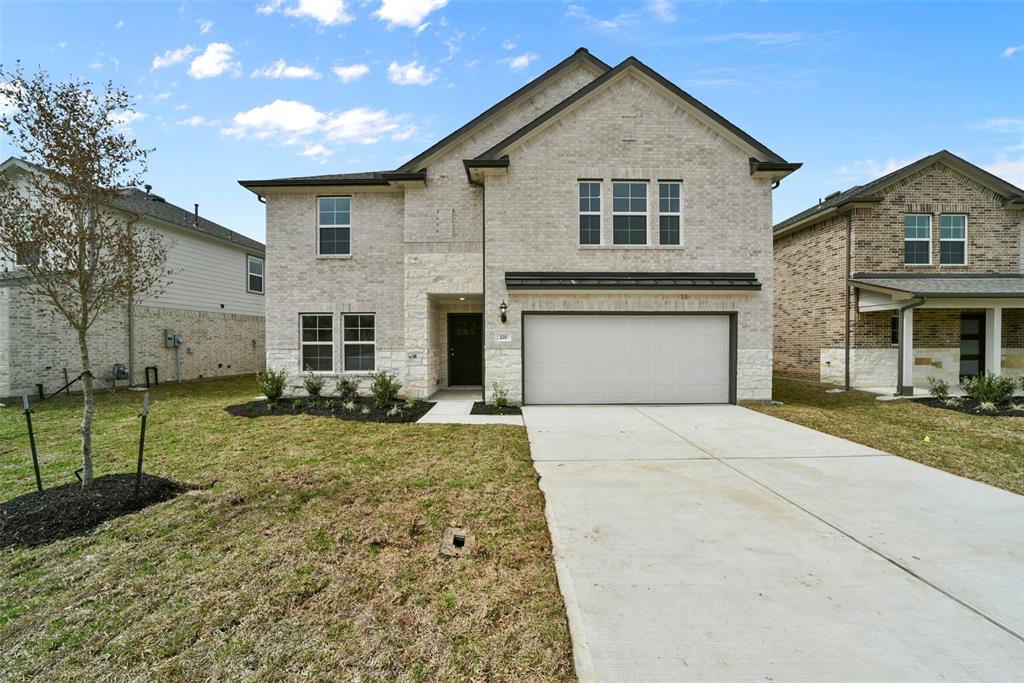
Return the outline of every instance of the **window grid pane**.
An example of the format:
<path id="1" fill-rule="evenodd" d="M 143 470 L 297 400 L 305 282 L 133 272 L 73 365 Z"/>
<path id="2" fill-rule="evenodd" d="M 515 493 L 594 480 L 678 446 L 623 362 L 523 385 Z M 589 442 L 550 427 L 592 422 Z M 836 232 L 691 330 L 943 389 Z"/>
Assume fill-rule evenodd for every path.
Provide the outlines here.
<path id="1" fill-rule="evenodd" d="M 373 371 L 375 367 L 375 320 L 374 315 L 366 314 L 350 314 L 343 316 L 343 367 L 345 372 L 358 372 Z"/>
<path id="2" fill-rule="evenodd" d="M 584 245 L 599 245 L 601 241 L 601 186 L 599 182 L 579 182 L 579 244 Z"/>
<path id="3" fill-rule="evenodd" d="M 905 263 L 913 265 L 927 265 L 930 261 L 930 241 L 917 241 L 909 240 L 905 242 Z"/>
<path id="4" fill-rule="evenodd" d="M 320 228 L 320 254 L 333 255 L 346 255 L 350 253 L 350 228 Z"/>
<path id="5" fill-rule="evenodd" d="M 613 217 L 613 243 L 619 245 L 645 245 L 647 242 L 647 231 L 646 216 L 626 215 L 617 215 Z"/>
<path id="6" fill-rule="evenodd" d="M 579 215 L 580 227 L 580 234 L 579 239 L 581 245 L 599 245 L 601 240 L 600 229 L 600 216 L 596 215 Z"/>
<path id="7" fill-rule="evenodd" d="M 943 241 L 940 245 L 940 263 L 944 265 L 965 265 L 965 245 L 963 241 Z"/>
<path id="8" fill-rule="evenodd" d="M 663 215 L 659 217 L 659 240 L 661 245 L 680 245 L 680 237 L 679 216 L 675 215 Z"/>
<path id="9" fill-rule="evenodd" d="M 329 372 L 333 370 L 333 319 L 332 315 L 311 314 L 301 315 L 301 348 L 302 356 L 301 363 L 303 371 Z"/>

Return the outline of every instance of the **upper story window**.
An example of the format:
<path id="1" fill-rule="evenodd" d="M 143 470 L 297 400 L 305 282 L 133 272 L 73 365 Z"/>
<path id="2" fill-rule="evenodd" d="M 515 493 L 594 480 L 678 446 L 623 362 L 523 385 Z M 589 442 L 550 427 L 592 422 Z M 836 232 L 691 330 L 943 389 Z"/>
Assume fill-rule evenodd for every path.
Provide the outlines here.
<path id="1" fill-rule="evenodd" d="M 329 314 L 301 314 L 301 367 L 302 371 L 323 372 L 331 372 L 333 368 L 334 347 L 333 340 L 333 316 Z"/>
<path id="2" fill-rule="evenodd" d="M 940 265 L 966 265 L 966 242 L 967 216 L 963 214 L 941 214 L 940 219 Z"/>
<path id="3" fill-rule="evenodd" d="M 579 181 L 579 244 L 584 245 L 599 245 L 601 241 L 601 183 L 597 181 Z"/>
<path id="4" fill-rule="evenodd" d="M 659 244 L 664 245 L 681 245 L 681 221 L 682 215 L 681 182 L 661 182 L 659 186 Z"/>
<path id="5" fill-rule="evenodd" d="M 613 243 L 617 245 L 647 245 L 647 182 L 614 182 L 613 187 Z"/>
<path id="6" fill-rule="evenodd" d="M 319 197 L 318 202 L 318 255 L 351 255 L 351 197 Z"/>
<path id="7" fill-rule="evenodd" d="M 40 251 L 38 242 L 32 241 L 20 242 L 15 245 L 15 265 L 30 266 L 38 265 L 40 258 Z"/>
<path id="8" fill-rule="evenodd" d="M 370 372 L 375 370 L 375 317 L 371 314 L 345 314 L 343 318 L 343 366 L 345 372 Z"/>
<path id="9" fill-rule="evenodd" d="M 904 223 L 905 265 L 931 265 L 931 214 L 906 214 Z"/>
<path id="10" fill-rule="evenodd" d="M 247 258 L 247 292 L 264 294 L 264 259 L 260 257 L 249 255 Z"/>

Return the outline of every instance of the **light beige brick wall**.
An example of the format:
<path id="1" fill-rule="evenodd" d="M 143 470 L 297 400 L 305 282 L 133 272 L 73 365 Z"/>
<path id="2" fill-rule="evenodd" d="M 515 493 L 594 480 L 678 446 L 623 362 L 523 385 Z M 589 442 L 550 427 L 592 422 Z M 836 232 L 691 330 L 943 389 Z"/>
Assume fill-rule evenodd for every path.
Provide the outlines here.
<path id="1" fill-rule="evenodd" d="M 738 312 L 740 362 L 739 398 L 770 399 L 772 293 L 771 208 L 770 181 L 753 180 L 749 172 L 749 155 L 707 127 L 659 90 L 629 74 L 562 117 L 557 122 L 510 150 L 511 166 L 507 177 L 487 180 L 486 364 L 488 384 L 500 380 L 515 401 L 521 397 L 521 312 L 532 310 L 717 310 Z M 679 247 L 579 247 L 577 179 L 603 178 L 604 243 L 611 244 L 611 179 L 649 179 L 649 229 L 657 237 L 657 178 L 684 180 L 683 246 Z M 570 295 L 549 296 L 505 291 L 505 271 L 569 271 L 682 271 L 699 272 L 754 271 L 765 287 L 761 292 L 726 295 L 688 294 Z M 622 116 L 636 116 L 636 135 L 623 136 Z M 497 308 L 503 299 L 509 304 L 508 324 L 495 323 Z M 497 343 L 496 332 L 511 333 L 511 343 Z"/>

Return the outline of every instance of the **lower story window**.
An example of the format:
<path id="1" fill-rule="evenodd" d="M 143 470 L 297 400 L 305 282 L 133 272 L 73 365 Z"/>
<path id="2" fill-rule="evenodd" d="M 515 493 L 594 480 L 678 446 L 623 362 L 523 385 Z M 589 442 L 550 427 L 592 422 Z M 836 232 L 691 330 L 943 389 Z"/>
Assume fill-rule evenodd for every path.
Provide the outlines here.
<path id="1" fill-rule="evenodd" d="M 345 314 L 343 318 L 343 361 L 344 371 L 349 372 L 375 371 L 375 318 L 373 314 Z"/>
<path id="2" fill-rule="evenodd" d="M 326 372 L 333 372 L 333 316 L 329 314 L 301 314 L 301 363 L 303 371 Z"/>
<path id="3" fill-rule="evenodd" d="M 890 341 L 894 346 L 899 344 L 899 312 L 895 312 L 891 314 L 890 323 Z"/>

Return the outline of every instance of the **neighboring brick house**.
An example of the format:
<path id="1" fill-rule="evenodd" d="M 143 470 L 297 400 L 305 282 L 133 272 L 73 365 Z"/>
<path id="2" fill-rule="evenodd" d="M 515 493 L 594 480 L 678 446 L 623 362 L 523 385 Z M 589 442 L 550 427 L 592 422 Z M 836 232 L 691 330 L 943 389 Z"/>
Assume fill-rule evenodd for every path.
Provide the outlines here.
<path id="1" fill-rule="evenodd" d="M 964 376 L 987 372 L 1024 375 L 1024 191 L 947 151 L 940 151 L 872 182 L 830 196 L 817 205 L 777 224 L 774 229 L 775 293 L 774 371 L 780 375 L 844 384 L 847 380 L 846 349 L 849 343 L 849 385 L 856 387 L 895 387 L 904 394 L 935 376 L 955 385 Z"/>
<path id="2" fill-rule="evenodd" d="M 796 168 L 632 57 L 612 68 L 582 49 L 394 171 L 239 181 L 266 202 L 268 255 L 268 366 L 287 370 L 297 392 L 303 371 L 362 377 L 377 369 L 397 373 L 409 395 L 424 397 L 450 386 L 476 386 L 492 397 L 495 386 L 528 403 L 726 402 L 771 397 L 771 189 Z"/>
<path id="3" fill-rule="evenodd" d="M 115 366 L 122 366 L 128 377 L 118 379 L 119 385 L 146 383 L 145 368 L 156 367 L 161 382 L 256 372 L 265 366 L 264 291 L 264 245 L 198 215 L 198 204 L 194 212 L 178 207 L 147 191 L 128 189 L 112 210 L 125 217 L 125 224 L 141 225 L 162 235 L 168 248 L 167 274 L 162 294 L 123 304 L 123 308 L 101 316 L 89 330 L 90 357 L 95 375 L 108 386 L 114 380 Z M 81 373 L 77 335 L 62 316 L 55 314 L 43 301 L 33 301 L 26 288 L 27 278 L 18 263 L 0 262 L 0 339 L 0 397 L 37 393 L 39 384 L 46 395 L 65 385 L 65 370 L 70 380 Z M 0 170 L 18 187 L 25 188 L 24 175 L 42 170 L 22 159 L 12 158 L 0 165 Z M 180 346 L 166 346 L 165 332 L 171 330 L 181 338 Z"/>

